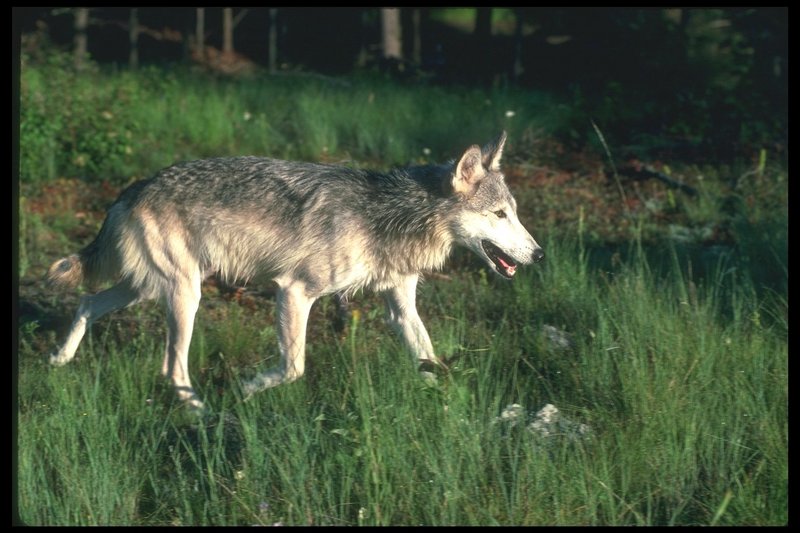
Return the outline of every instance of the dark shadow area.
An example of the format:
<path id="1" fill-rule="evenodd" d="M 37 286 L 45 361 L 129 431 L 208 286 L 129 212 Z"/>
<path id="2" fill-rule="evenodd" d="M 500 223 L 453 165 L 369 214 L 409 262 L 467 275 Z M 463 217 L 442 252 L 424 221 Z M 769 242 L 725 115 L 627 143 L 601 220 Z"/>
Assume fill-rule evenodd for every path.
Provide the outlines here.
<path id="1" fill-rule="evenodd" d="M 788 126 L 788 10 L 784 8 L 664 9 L 596 8 L 463 9 L 400 8 L 397 58 L 387 56 L 381 10 L 374 8 L 236 8 L 231 11 L 230 52 L 226 52 L 223 9 L 203 8 L 204 47 L 211 55 L 201 60 L 196 51 L 197 8 L 136 8 L 138 66 L 191 64 L 222 73 L 266 71 L 344 76 L 363 71 L 380 72 L 399 81 L 450 86 L 517 87 L 550 92 L 569 98 L 576 120 L 562 131 L 565 138 L 592 140 L 589 117 L 599 125 L 612 144 L 626 147 L 623 156 L 668 155 L 684 159 L 707 160 L 726 158 L 767 144 L 772 150 L 785 151 Z M 125 67 L 131 59 L 131 8 L 91 8 L 85 33 L 88 56 L 103 66 Z M 27 39 L 24 48 L 34 55 L 48 43 L 69 51 L 76 36 L 74 10 L 67 8 L 15 8 L 15 22 Z"/>

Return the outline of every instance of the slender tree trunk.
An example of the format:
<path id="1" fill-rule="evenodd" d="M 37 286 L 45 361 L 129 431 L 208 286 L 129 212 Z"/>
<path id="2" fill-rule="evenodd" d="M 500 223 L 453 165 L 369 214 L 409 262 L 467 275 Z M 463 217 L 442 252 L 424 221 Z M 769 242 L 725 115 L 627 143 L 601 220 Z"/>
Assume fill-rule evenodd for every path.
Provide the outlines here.
<path id="1" fill-rule="evenodd" d="M 132 71 L 138 69 L 139 62 L 138 47 L 139 24 L 138 23 L 138 8 L 132 8 L 130 12 L 129 27 L 129 40 L 130 44 L 129 61 L 129 67 Z"/>
<path id="2" fill-rule="evenodd" d="M 474 31 L 475 37 L 482 41 L 488 41 L 491 35 L 491 24 L 492 8 L 480 7 L 476 9 L 476 21 Z"/>
<path id="3" fill-rule="evenodd" d="M 194 42 L 193 28 L 192 25 L 193 21 L 188 16 L 183 19 L 181 44 L 182 58 L 182 62 L 185 64 L 189 63 Z M 189 11 L 187 8 L 186 12 L 188 15 Z"/>
<path id="4" fill-rule="evenodd" d="M 491 47 L 491 24 L 492 8 L 480 7 L 476 9 L 476 15 L 474 33 L 474 38 L 476 42 L 476 50 L 474 58 L 477 66 L 476 72 L 483 81 L 488 81 L 495 71 L 491 68 L 494 64 L 494 59 Z"/>
<path id="5" fill-rule="evenodd" d="M 400 13 L 398 8 L 381 8 L 382 32 L 383 54 L 385 59 L 392 58 L 402 60 L 402 38 L 400 20 Z"/>
<path id="6" fill-rule="evenodd" d="M 360 19 L 360 47 L 356 62 L 357 67 L 362 68 L 366 66 L 368 59 L 368 52 L 367 48 L 368 44 L 369 27 L 370 17 L 368 9 L 362 9 Z"/>
<path id="7" fill-rule="evenodd" d="M 196 8 L 196 14 L 195 43 L 197 53 L 200 59 L 205 58 L 204 45 L 204 38 L 205 30 L 204 28 L 205 8 Z"/>
<path id="8" fill-rule="evenodd" d="M 523 14 L 521 9 L 518 8 L 514 10 L 516 22 L 514 37 L 514 46 L 512 72 L 512 79 L 514 82 L 518 82 L 524 71 L 522 60 Z"/>
<path id="9" fill-rule="evenodd" d="M 413 8 L 412 13 L 413 39 L 412 54 L 412 60 L 415 65 L 419 66 L 421 63 L 422 48 L 421 29 L 421 12 L 420 8 Z"/>
<path id="10" fill-rule="evenodd" d="M 87 51 L 87 31 L 89 16 L 89 8 L 75 8 L 74 13 L 74 65 L 76 70 L 81 70 L 84 68 Z"/>
<path id="11" fill-rule="evenodd" d="M 277 70 L 277 45 L 278 39 L 277 18 L 278 8 L 269 8 L 269 19 L 268 36 L 269 72 L 273 75 Z"/>
<path id="12" fill-rule="evenodd" d="M 228 54 L 232 53 L 234 49 L 233 44 L 233 8 L 223 8 L 223 53 Z"/>

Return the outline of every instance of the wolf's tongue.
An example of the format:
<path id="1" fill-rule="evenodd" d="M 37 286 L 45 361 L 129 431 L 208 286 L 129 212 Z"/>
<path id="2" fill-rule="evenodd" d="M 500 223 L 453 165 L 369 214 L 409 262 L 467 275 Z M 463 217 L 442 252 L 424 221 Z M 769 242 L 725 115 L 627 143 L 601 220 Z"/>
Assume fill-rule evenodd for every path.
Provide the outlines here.
<path id="1" fill-rule="evenodd" d="M 513 275 L 514 274 L 516 269 L 516 265 L 507 263 L 507 262 L 502 259 L 503 258 L 498 257 L 498 259 L 501 264 L 509 275 Z"/>

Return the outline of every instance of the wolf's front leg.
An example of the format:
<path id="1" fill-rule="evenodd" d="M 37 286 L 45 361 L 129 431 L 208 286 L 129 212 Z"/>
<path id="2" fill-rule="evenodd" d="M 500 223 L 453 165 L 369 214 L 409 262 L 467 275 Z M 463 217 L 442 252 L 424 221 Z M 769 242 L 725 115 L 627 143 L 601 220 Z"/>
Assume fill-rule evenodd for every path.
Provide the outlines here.
<path id="1" fill-rule="evenodd" d="M 430 338 L 424 325 L 417 312 L 416 305 L 416 289 L 418 278 L 417 274 L 405 278 L 401 284 L 389 290 L 385 294 L 390 322 L 394 328 L 403 339 L 411 352 L 415 364 L 425 379 L 435 378 L 434 374 L 429 371 L 431 366 L 438 366 L 442 364 L 435 354 Z"/>
<path id="2" fill-rule="evenodd" d="M 243 391 L 247 397 L 268 388 L 294 381 L 303 375 L 305 359 L 305 342 L 307 321 L 310 309 L 315 299 L 306 295 L 304 283 L 294 282 L 284 285 L 279 282 L 279 290 L 277 294 L 277 323 L 281 359 L 279 365 L 268 370 L 256 376 L 243 384 Z"/>
<path id="3" fill-rule="evenodd" d="M 50 356 L 50 364 L 57 366 L 61 366 L 72 360 L 85 333 L 92 323 L 104 315 L 115 310 L 131 305 L 139 300 L 139 295 L 124 282 L 94 295 L 82 297 L 80 305 L 77 311 L 66 340 L 59 350 Z"/>

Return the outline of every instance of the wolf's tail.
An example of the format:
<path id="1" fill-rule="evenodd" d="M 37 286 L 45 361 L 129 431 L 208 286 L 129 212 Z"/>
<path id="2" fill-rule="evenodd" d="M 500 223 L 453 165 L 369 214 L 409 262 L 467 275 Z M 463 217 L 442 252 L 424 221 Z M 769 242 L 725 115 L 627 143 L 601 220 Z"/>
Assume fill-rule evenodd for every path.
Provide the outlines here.
<path id="1" fill-rule="evenodd" d="M 53 287 L 63 289 L 75 288 L 84 282 L 91 285 L 115 278 L 119 273 L 119 269 L 116 248 L 114 244 L 114 213 L 110 212 L 96 238 L 87 246 L 79 252 L 57 260 L 50 266 L 46 275 L 46 282 Z"/>
<path id="2" fill-rule="evenodd" d="M 68 256 L 60 259 L 53 263 L 48 270 L 46 277 L 46 281 L 49 285 L 57 288 L 66 289 L 74 288 L 81 284 L 84 278 L 84 271 L 83 260 L 79 254 L 72 254 Z"/>

